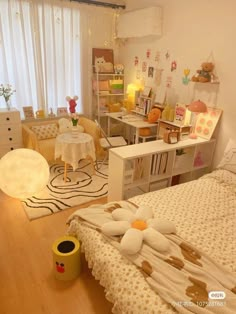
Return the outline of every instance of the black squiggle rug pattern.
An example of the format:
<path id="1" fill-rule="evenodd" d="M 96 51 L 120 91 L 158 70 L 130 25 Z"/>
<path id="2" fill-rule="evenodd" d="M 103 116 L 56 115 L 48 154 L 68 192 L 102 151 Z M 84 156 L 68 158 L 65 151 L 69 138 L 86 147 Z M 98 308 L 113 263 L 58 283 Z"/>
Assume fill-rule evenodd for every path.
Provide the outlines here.
<path id="1" fill-rule="evenodd" d="M 50 166 L 50 176 L 48 184 L 44 190 L 30 198 L 22 201 L 22 204 L 29 219 L 31 220 L 45 216 L 67 209 L 71 207 L 83 204 L 94 199 L 98 199 L 107 195 L 108 189 L 108 166 L 104 165 L 101 169 L 97 170 L 93 173 L 91 164 L 85 160 L 80 162 L 78 167 L 75 171 L 69 166 L 67 170 L 67 181 L 64 182 L 64 164 L 54 164 Z"/>

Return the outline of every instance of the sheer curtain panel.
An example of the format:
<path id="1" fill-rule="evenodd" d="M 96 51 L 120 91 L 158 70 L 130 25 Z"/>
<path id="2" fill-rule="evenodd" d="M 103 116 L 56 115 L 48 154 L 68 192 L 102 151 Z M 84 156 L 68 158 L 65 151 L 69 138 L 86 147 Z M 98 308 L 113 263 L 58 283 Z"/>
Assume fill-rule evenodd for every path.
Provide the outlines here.
<path id="1" fill-rule="evenodd" d="M 0 0 L 0 62 L 1 66 L 0 77 L 0 84 L 11 84 L 16 91 L 11 98 L 11 104 L 22 112 L 22 106 L 33 106 L 34 111 L 40 109 L 44 109 L 47 114 L 51 107 L 55 114 L 58 107 L 63 107 L 67 106 L 65 98 L 67 95 L 72 96 L 76 95 L 80 98 L 77 103 L 77 112 L 83 112 L 81 97 L 80 34 L 80 12 L 78 4 L 67 1 L 47 0 Z M 0 107 L 5 108 L 4 98 L 0 96 Z"/>

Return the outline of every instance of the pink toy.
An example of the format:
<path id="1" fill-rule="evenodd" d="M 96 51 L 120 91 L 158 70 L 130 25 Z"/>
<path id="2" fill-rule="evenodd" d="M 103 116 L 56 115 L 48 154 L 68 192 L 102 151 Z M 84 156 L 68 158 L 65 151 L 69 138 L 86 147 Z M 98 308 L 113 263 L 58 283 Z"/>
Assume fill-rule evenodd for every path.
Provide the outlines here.
<path id="1" fill-rule="evenodd" d="M 72 99 L 70 96 L 67 96 L 66 99 L 69 103 L 69 109 L 70 113 L 74 113 L 76 112 L 75 108 L 77 105 L 76 101 L 78 100 L 78 96 L 74 96 Z"/>

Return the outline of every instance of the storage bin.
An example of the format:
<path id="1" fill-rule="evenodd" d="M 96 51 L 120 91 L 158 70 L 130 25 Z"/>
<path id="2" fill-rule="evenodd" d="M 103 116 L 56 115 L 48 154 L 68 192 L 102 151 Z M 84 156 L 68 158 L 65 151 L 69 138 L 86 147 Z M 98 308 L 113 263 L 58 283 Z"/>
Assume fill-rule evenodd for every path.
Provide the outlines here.
<path id="1" fill-rule="evenodd" d="M 72 280 L 76 278 L 80 273 L 81 268 L 80 259 L 80 244 L 78 240 L 74 237 L 70 236 L 62 236 L 56 240 L 53 244 L 52 248 L 53 256 L 53 268 L 54 274 L 56 279 L 61 280 Z"/>

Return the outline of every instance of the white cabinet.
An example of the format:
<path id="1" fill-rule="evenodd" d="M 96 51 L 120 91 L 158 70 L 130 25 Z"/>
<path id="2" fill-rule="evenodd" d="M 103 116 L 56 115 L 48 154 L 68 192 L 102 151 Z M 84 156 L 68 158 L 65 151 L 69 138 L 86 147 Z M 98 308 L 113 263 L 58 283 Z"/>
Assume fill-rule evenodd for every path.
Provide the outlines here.
<path id="1" fill-rule="evenodd" d="M 115 201 L 128 198 L 134 195 L 170 186 L 174 178 L 180 183 L 195 179 L 199 177 L 210 170 L 215 146 L 215 139 L 209 140 L 201 138 L 196 139 L 187 139 L 174 144 L 168 144 L 160 140 L 110 149 L 109 152 L 109 167 L 108 190 L 108 201 Z"/>
<path id="2" fill-rule="evenodd" d="M 105 73 L 103 74 L 98 72 L 93 74 L 93 103 L 95 115 L 100 123 L 100 118 L 110 111 L 110 106 L 120 102 L 122 104 L 123 104 L 125 92 L 124 94 L 124 74 L 114 74 L 116 73 L 109 74 Z M 118 109 L 114 111 L 119 111 Z"/>
<path id="3" fill-rule="evenodd" d="M 0 109 L 0 158 L 8 152 L 14 149 L 22 147 L 22 134 L 21 123 L 20 112 L 13 108 L 10 110 Z"/>

